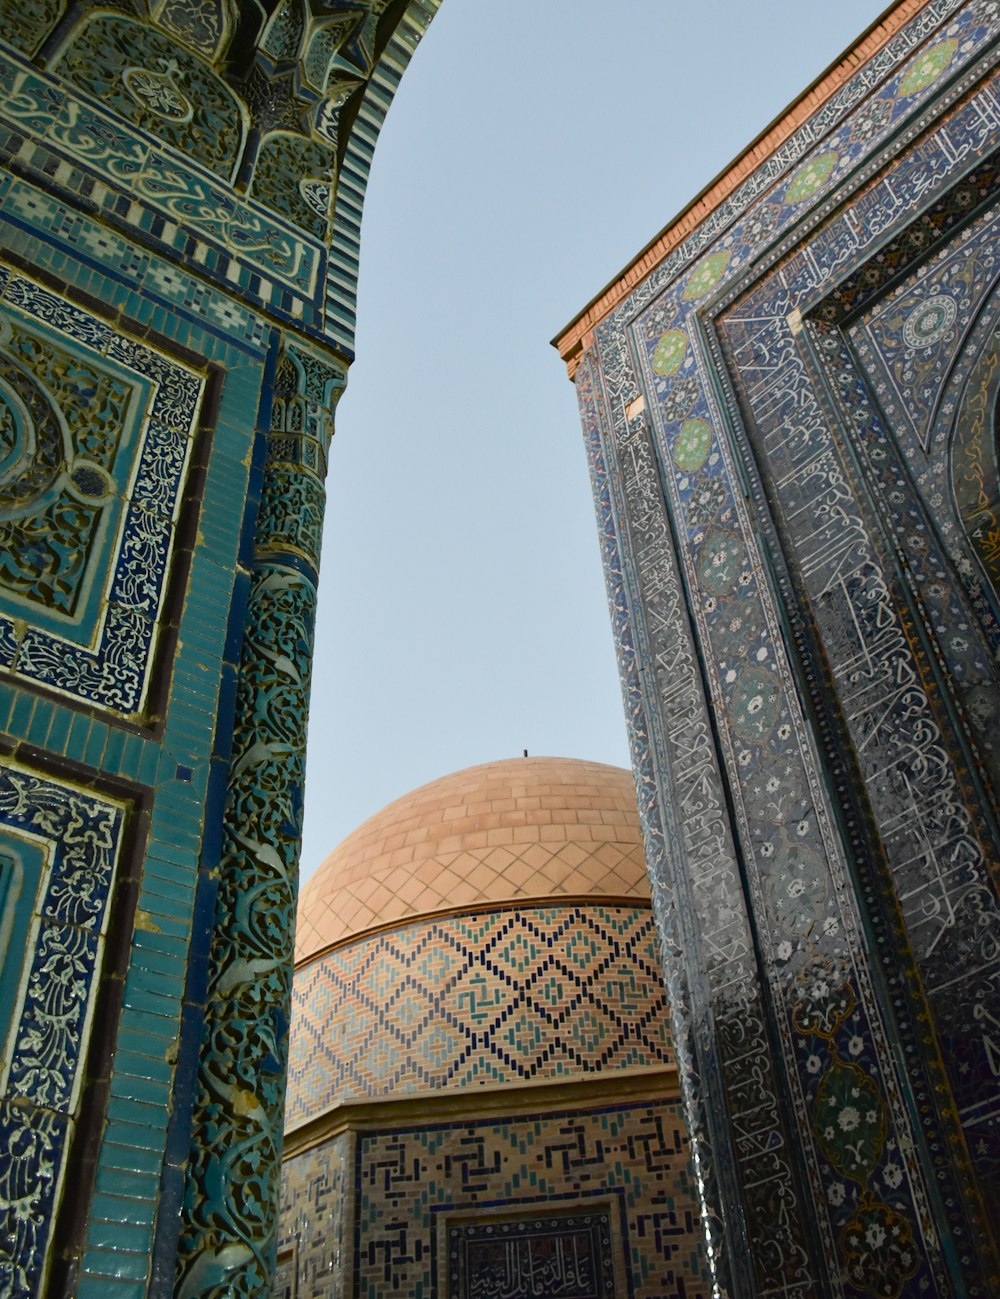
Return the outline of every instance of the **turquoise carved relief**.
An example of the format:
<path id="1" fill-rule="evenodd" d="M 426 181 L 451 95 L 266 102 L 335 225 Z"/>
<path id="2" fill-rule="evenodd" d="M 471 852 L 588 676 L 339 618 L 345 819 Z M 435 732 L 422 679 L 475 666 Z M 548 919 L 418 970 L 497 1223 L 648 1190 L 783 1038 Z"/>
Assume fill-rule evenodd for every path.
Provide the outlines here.
<path id="1" fill-rule="evenodd" d="M 335 190 L 336 160 L 332 149 L 288 132 L 271 133 L 261 144 L 254 171 L 253 196 L 320 240 L 327 240 Z"/>
<path id="2" fill-rule="evenodd" d="M 255 560 L 244 630 L 209 974 L 209 988 L 195 1101 L 176 1292 L 179 1299 L 252 1299 L 269 1292 L 275 1261 L 295 913 L 318 564 L 327 450 L 333 430 L 332 410 L 346 379 L 343 368 L 303 347 L 287 343 L 279 364 L 267 441 L 269 452 L 255 540 Z"/>
<path id="3" fill-rule="evenodd" d="M 258 35 L 276 7 L 219 0 L 150 0 L 139 21 L 120 6 L 17 0 L 13 50 L 0 51 L 0 153 L 17 156 L 16 173 L 0 173 L 0 241 L 17 265 L 0 273 L 0 692 L 12 701 L 8 723 L 17 739 L 78 763 L 149 784 L 151 832 L 138 889 L 138 909 L 107 1107 L 78 1126 L 79 1088 L 105 937 L 89 906 L 110 883 L 106 860 L 117 853 L 126 811 L 111 830 L 98 819 L 100 801 L 51 781 L 75 823 L 48 809 L 30 832 L 13 815 L 34 807 L 24 786 L 11 804 L 0 772 L 0 936 L 34 963 L 0 968 L 0 1005 L 12 1006 L 0 1101 L 0 1138 L 17 1158 L 0 1172 L 0 1295 L 36 1299 L 50 1286 L 89 1295 L 166 1286 L 182 1216 L 180 1291 L 197 1297 L 268 1294 L 273 1270 L 288 1001 L 316 581 L 333 406 L 344 381 L 345 366 L 286 338 L 273 404 L 268 393 L 256 442 L 252 430 L 265 341 L 276 320 L 349 347 L 360 198 L 374 137 L 401 72 L 436 3 L 333 2 L 319 15 L 293 4 L 271 28 L 271 49 L 258 49 Z M 71 1243 L 59 1188 L 75 1149 L 100 1147 L 87 1225 Z M 349 163 L 352 186 L 328 277 L 326 244 L 334 238 L 337 157 Z M 131 1195 L 144 1157 L 140 1223 L 117 1221 L 102 1196 Z M 200 1054 L 178 1013 L 184 989 L 206 1016 Z M 186 508 L 182 591 L 177 527 L 196 486 L 204 495 L 198 541 Z M 86 874 L 71 872 L 77 823 L 91 848 Z M 162 1021 L 154 1057 L 142 1019 L 148 1010 Z M 196 1070 L 192 1157 L 182 1156 Z M 183 980 L 205 966 L 211 944 L 208 992 Z M 207 380 L 218 400 L 197 436 Z M 268 454 L 255 536 L 255 507 L 265 443 Z M 177 631 L 177 656 L 162 651 L 166 626 Z M 184 1207 L 176 1198 L 182 1166 L 189 1174 Z M 235 707 L 228 687 L 238 665 Z"/>
<path id="4" fill-rule="evenodd" d="M 207 65 L 150 25 L 118 15 L 103 13 L 87 17 L 56 64 L 60 73 L 98 99 L 120 118 L 149 132 L 217 175 L 230 180 L 239 162 L 245 130 L 245 109 L 229 88 Z"/>

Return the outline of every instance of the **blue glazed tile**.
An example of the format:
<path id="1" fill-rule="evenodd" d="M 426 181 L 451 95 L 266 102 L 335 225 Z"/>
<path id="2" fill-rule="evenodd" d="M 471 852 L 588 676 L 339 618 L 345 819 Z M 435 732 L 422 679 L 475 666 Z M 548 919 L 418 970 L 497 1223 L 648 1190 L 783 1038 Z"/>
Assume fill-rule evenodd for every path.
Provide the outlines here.
<path id="1" fill-rule="evenodd" d="M 172 1022 L 177 1018 L 179 1011 L 180 989 L 173 995 L 169 993 L 162 993 L 156 988 L 137 986 L 135 981 L 128 980 L 125 987 L 123 1003 L 126 1009 L 136 1011 L 143 1015 L 155 1015 Z M 165 926 L 170 923 L 170 918 L 159 913 L 156 918 L 161 925 Z M 177 921 L 178 928 L 183 929 L 183 922 Z"/>
<path id="2" fill-rule="evenodd" d="M 149 1254 L 152 1244 L 152 1229 L 150 1224 L 135 1224 L 123 1219 L 101 1219 L 96 1212 L 91 1212 L 87 1234 L 87 1250 L 102 1249 L 126 1252 L 142 1256 Z M 127 1203 L 119 1200 L 118 1203 Z"/>
<path id="3" fill-rule="evenodd" d="M 133 937 L 133 948 L 136 953 L 143 953 L 143 960 L 147 953 L 161 953 L 170 958 L 176 959 L 183 964 L 187 960 L 188 944 L 185 940 L 179 940 L 171 936 L 145 929 L 137 929 Z"/>
<path id="4" fill-rule="evenodd" d="M 120 1279 L 113 1280 L 103 1275 L 85 1275 L 80 1276 L 77 1286 L 75 1299 L 146 1299 L 146 1281 L 124 1281 Z"/>
<path id="5" fill-rule="evenodd" d="M 127 1070 L 129 1064 L 135 1064 L 134 1057 L 130 1061 L 120 1061 L 116 1059 L 114 1086 L 116 1094 L 121 1097 L 159 1106 L 166 1110 L 170 1097 L 170 1083 L 155 1078 L 140 1076 Z"/>
<path id="6" fill-rule="evenodd" d="M 95 1185 L 97 1191 L 110 1195 L 147 1201 L 155 1198 L 157 1177 L 153 1174 L 148 1174 L 136 1170 L 112 1169 L 102 1163 L 98 1170 Z M 157 1107 L 148 1106 L 126 1099 L 113 1099 L 109 1104 L 109 1117 L 114 1119 L 120 1115 L 134 1115 L 141 1126 L 144 1121 L 161 1133 L 164 1123 L 165 1113 Z"/>
<path id="7" fill-rule="evenodd" d="M 163 1130 L 145 1123 L 138 1123 L 130 1118 L 117 1118 L 108 1125 L 108 1140 L 127 1150 L 134 1150 L 140 1153 L 140 1157 L 136 1159 L 126 1158 L 117 1161 L 115 1165 L 121 1172 L 141 1174 L 154 1172 L 161 1161 L 164 1136 Z M 150 1167 L 150 1160 L 155 1159 L 154 1167 Z M 117 1193 L 110 1190 L 109 1194 Z"/>
<path id="8" fill-rule="evenodd" d="M 4 1240 L 17 1240 L 21 1273 L 10 1276 L 4 1299 L 35 1299 L 46 1250 L 53 1212 L 55 1183 L 63 1157 L 69 1120 L 48 1110 L 37 1110 L 30 1106 L 0 1100 L 0 1150 L 18 1152 L 18 1172 L 25 1188 L 31 1187 L 33 1193 L 30 1198 L 21 1196 L 0 1199 L 0 1235 Z"/>
<path id="9" fill-rule="evenodd" d="M 142 1283 L 143 1289 L 149 1268 L 149 1257 L 147 1252 L 131 1253 L 121 1250 L 114 1251 L 101 1248 L 87 1248 L 86 1263 L 89 1273 L 93 1276 L 117 1281 L 122 1280 Z M 116 1290 L 109 1287 L 105 1290 L 106 1299 L 115 1299 Z M 130 1294 L 127 1288 L 123 1293 Z"/>
<path id="10" fill-rule="evenodd" d="M 43 923 L 38 929 L 35 950 L 12 1052 L 8 1084 L 16 1094 L 52 1110 L 65 1110 L 71 1105 L 80 1068 L 83 1030 L 89 1003 L 89 977 L 95 966 L 99 939 L 96 934 L 79 928 Z"/>
<path id="11" fill-rule="evenodd" d="M 162 1156 L 159 1150 L 150 1150 L 121 1144 L 108 1140 L 102 1149 L 102 1161 L 109 1170 L 116 1169 L 124 1173 L 136 1173 L 148 1175 L 158 1175 L 162 1162 Z M 93 1198 L 90 1212 L 96 1217 L 108 1217 L 114 1220 L 152 1223 L 156 1215 L 157 1207 L 155 1202 L 121 1198 L 104 1193 Z"/>

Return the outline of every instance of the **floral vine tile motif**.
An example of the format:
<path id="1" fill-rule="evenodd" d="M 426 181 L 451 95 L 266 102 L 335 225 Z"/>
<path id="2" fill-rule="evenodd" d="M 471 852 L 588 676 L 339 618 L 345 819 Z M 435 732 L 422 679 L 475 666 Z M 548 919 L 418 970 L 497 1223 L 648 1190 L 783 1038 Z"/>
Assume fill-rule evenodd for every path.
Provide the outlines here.
<path id="1" fill-rule="evenodd" d="M 126 821 L 126 805 L 5 762 L 0 767 L 0 829 L 6 849 L 0 856 L 0 930 L 12 939 L 0 955 L 0 980 L 4 1019 L 0 1026 L 0 1137 L 5 1155 L 0 1164 L 0 1282 L 12 1299 L 24 1299 L 37 1293 L 49 1234 L 66 1175 L 66 1152 L 78 1115 L 85 1059 Z"/>
<path id="2" fill-rule="evenodd" d="M 910 1224 L 902 1217 L 883 1204 L 870 1204 L 860 1209 L 855 1217 L 842 1231 L 840 1244 L 846 1264 L 846 1276 L 862 1292 L 877 1294 L 881 1299 L 897 1299 L 906 1283 L 917 1271 L 917 1258 Z"/>
<path id="3" fill-rule="evenodd" d="M 859 1066 L 851 1062 L 836 1060 L 821 1077 L 814 1104 L 814 1119 L 820 1147 L 825 1157 L 841 1175 L 866 1185 L 879 1162 L 884 1149 L 886 1136 L 886 1119 L 884 1102 L 877 1086 Z"/>
<path id="4" fill-rule="evenodd" d="M 203 379 L 185 366 L 112 329 L 24 277 L 0 269 L 0 586 L 8 613 L 0 616 L 0 668 L 13 678 L 35 683 L 125 717 L 141 717 L 147 696 L 159 612 L 165 594 L 176 525 L 200 410 Z"/>

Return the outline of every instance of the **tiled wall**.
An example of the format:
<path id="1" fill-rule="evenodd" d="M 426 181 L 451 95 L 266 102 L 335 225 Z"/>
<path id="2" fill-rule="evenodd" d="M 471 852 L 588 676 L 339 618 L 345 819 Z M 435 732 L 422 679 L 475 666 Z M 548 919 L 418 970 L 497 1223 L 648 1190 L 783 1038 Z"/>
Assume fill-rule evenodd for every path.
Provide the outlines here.
<path id="1" fill-rule="evenodd" d="M 1000 894 L 997 887 L 1000 706 L 995 411 L 1000 369 L 996 245 L 1000 95 L 996 0 L 930 0 L 899 5 L 783 120 L 774 149 L 756 143 L 694 215 L 687 212 L 635 265 L 576 334 L 575 381 L 587 438 L 649 862 L 682 1064 L 723 1288 L 804 1298 L 848 1286 L 859 1295 L 1000 1293 L 1000 1080 L 992 1032 L 1000 1020 Z"/>
<path id="2" fill-rule="evenodd" d="M 628 1067 L 659 1067 L 672 1062 L 666 998 L 660 974 L 652 914 L 648 906 L 587 905 L 529 906 L 415 921 L 340 946 L 297 969 L 293 994 L 287 1126 L 292 1127 L 350 1097 L 386 1096 L 446 1087 L 490 1085 L 575 1076 Z"/>
<path id="3" fill-rule="evenodd" d="M 4 1076 L 8 1149 L 21 1149 L 18 1177 L 31 1175 L 42 1190 L 40 1210 L 29 1214 L 12 1184 L 0 1198 L 18 1264 L 9 1263 L 10 1295 L 34 1294 L 48 1254 L 58 1282 L 61 1259 L 48 1249 L 71 1150 L 77 1179 L 97 1178 L 87 1226 L 66 1222 L 62 1247 L 85 1252 L 79 1295 L 145 1294 L 171 1109 L 172 1059 L 177 1053 L 204 824 L 220 816 L 226 740 L 216 736 L 219 684 L 235 675 L 230 620 L 239 617 L 238 572 L 263 362 L 260 331 L 224 337 L 191 298 L 163 299 L 136 284 L 136 265 L 98 270 L 79 258 L 80 240 L 98 230 L 25 181 L 3 176 L 0 214 L 5 407 L 54 440 L 52 477 L 8 499 L 0 640 L 0 728 L 10 740 L 4 775 L 8 851 L 18 854 L 26 888 L 25 949 L 44 963 L 12 999 Z M 78 1129 L 98 1103 L 106 1106 L 106 1138 L 99 1155 Z M 26 831 L 45 856 L 36 872 L 17 838 Z M 82 310 L 90 295 L 100 295 L 111 307 Z M 158 259 L 142 256 L 142 271 L 155 271 Z M 230 378 L 221 390 L 213 377 L 224 369 Z M 107 1052 L 116 1043 L 114 1075 Z M 122 252 L 106 245 L 108 262 Z"/>
<path id="4" fill-rule="evenodd" d="M 520 1242 L 519 1257 L 532 1259 L 540 1277 L 561 1267 L 561 1294 L 638 1299 L 707 1299 L 700 1234 L 682 1118 L 675 1100 L 529 1114 L 503 1120 L 387 1127 L 379 1131 L 360 1131 L 292 1158 L 285 1167 L 281 1246 L 297 1259 L 286 1275 L 294 1299 L 466 1299 L 500 1285 L 503 1256 L 484 1247 L 491 1227 Z M 573 1287 L 565 1260 L 575 1236 L 577 1250 L 590 1259 L 591 1289 Z M 343 1178 L 349 1193 L 346 1222 L 316 1229 L 317 1216 L 338 1194 Z M 561 1234 L 567 1243 L 561 1261 L 553 1260 L 554 1238 Z M 465 1244 L 461 1268 L 456 1260 L 459 1244 Z"/>
<path id="5" fill-rule="evenodd" d="M 272 1267 L 275 1195 L 241 1199 L 247 1169 L 197 1166 L 209 1137 L 253 1111 L 260 1122 L 252 1163 L 277 1179 L 284 1032 L 268 1069 L 247 1078 L 259 1102 L 217 1105 L 192 1142 L 196 1073 L 218 1054 L 209 1026 L 225 995 L 208 992 L 212 943 L 225 930 L 229 956 L 254 939 L 255 905 L 215 907 L 219 881 L 241 891 L 253 853 L 244 838 L 237 867 L 223 857 L 225 819 L 247 821 L 231 788 L 234 734 L 267 750 L 271 692 L 290 685 L 262 648 L 269 635 L 297 645 L 291 696 L 301 741 L 294 761 L 283 748 L 279 779 L 261 760 L 241 764 L 242 796 L 298 807 L 309 675 L 310 618 L 318 557 L 284 525 L 287 514 L 321 525 L 326 446 L 350 354 L 361 199 L 373 145 L 393 90 L 436 4 L 413 0 L 384 21 L 356 4 L 323 49 L 350 62 L 356 96 L 342 139 L 335 114 L 324 126 L 339 147 L 341 204 L 320 185 L 318 221 L 294 207 L 302 172 L 322 146 L 288 131 L 284 159 L 245 152 L 258 102 L 229 83 L 228 44 L 233 36 L 249 59 L 264 39 L 292 61 L 310 45 L 310 30 L 266 32 L 263 8 L 164 2 L 148 20 L 41 3 L 6 6 L 0 52 L 0 1055 L 0 1289 L 6 1299 L 71 1295 L 79 1299 L 145 1299 L 174 1293 L 178 1224 L 194 1222 L 187 1254 L 199 1295 L 216 1282 L 233 1295 L 249 1292 Z M 225 1027 L 259 1042 L 261 1021 L 283 1016 L 290 974 L 298 830 L 283 812 L 283 876 L 265 904 L 272 958 L 275 923 L 283 917 L 288 959 L 271 981 L 256 981 Z M 271 387 L 282 366 L 293 377 L 272 420 Z M 306 95 L 320 122 L 323 86 Z M 252 185 L 233 186 L 239 168 L 255 173 Z M 232 1258 L 210 1282 L 204 1268 Z"/>

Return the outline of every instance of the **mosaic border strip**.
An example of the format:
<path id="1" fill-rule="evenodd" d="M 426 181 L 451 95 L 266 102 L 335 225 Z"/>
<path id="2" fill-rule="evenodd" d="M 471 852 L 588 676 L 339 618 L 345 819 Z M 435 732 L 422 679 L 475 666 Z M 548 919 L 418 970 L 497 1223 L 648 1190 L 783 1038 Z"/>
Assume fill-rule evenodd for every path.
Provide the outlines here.
<path id="1" fill-rule="evenodd" d="M 131 194 L 162 217 L 156 238 L 181 253 L 193 230 L 228 260 L 246 265 L 269 282 L 280 284 L 310 302 L 316 297 L 323 279 L 324 249 L 305 233 L 256 205 L 234 196 L 231 187 L 158 144 L 132 125 L 125 131 L 118 117 L 100 108 L 76 87 L 70 96 L 61 82 L 20 63 L 10 50 L 0 51 L 0 87 L 3 119 L 16 145 L 14 157 L 30 166 L 36 147 L 66 159 L 53 178 L 58 184 L 71 180 L 71 160 Z M 88 200 L 111 216 L 138 221 L 137 202 L 123 199 L 101 183 L 88 186 Z M 220 274 L 229 279 L 228 269 L 220 264 Z"/>
<path id="2" fill-rule="evenodd" d="M 547 1078 L 591 1077 L 621 1069 L 660 1068 L 673 1061 L 653 917 L 648 907 L 539 903 L 414 921 L 349 943 L 298 968 L 295 977 L 286 1124 L 300 1124 L 336 1104 L 359 1097 L 410 1095 L 435 1089 L 518 1083 Z"/>
<path id="3" fill-rule="evenodd" d="M 142 248 L 126 236 L 66 206 L 61 200 L 6 171 L 0 174 L 0 216 L 8 225 L 7 239 L 20 250 L 26 234 L 32 242 L 23 249 L 32 266 L 65 276 L 71 269 L 60 257 L 60 250 L 81 268 L 97 267 L 151 303 L 160 302 L 186 315 L 230 344 L 243 345 L 257 352 L 263 347 L 269 327 L 260 315 L 169 261 Z"/>
<path id="4" fill-rule="evenodd" d="M 129 496 L 123 507 L 104 598 L 106 603 L 91 649 L 29 624 L 23 632 L 16 621 L 0 616 L 0 666 L 18 680 L 47 687 L 73 699 L 130 718 L 142 712 L 151 678 L 153 646 L 174 545 L 176 524 L 204 389 L 204 380 L 182 364 L 117 331 L 25 277 L 0 267 L 0 302 L 24 318 L 52 328 L 99 364 L 101 357 L 147 380 L 148 396 Z"/>
<path id="5" fill-rule="evenodd" d="M 0 826 L 44 846 L 48 862 L 38 892 L 28 948 L 35 955 L 25 967 L 0 1074 L 0 1145 L 11 1156 L 0 1164 L 0 1283 L 8 1299 L 28 1299 L 39 1292 L 48 1240 L 65 1173 L 65 1158 L 81 1087 L 89 1031 L 126 818 L 126 805 L 8 764 L 0 766 Z"/>

